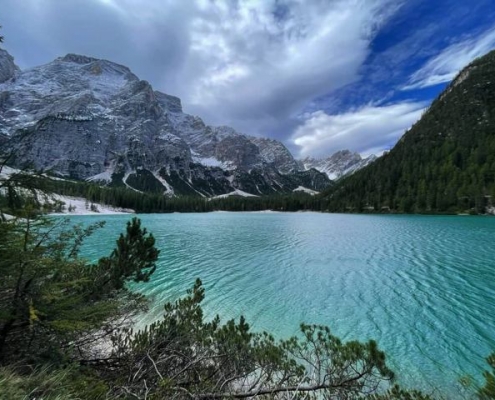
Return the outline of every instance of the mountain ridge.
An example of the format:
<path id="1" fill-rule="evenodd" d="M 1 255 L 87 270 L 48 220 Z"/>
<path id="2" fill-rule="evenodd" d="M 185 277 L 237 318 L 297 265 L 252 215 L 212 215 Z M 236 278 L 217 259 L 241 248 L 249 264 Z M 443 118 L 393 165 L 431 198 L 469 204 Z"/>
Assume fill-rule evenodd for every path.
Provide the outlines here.
<path id="1" fill-rule="evenodd" d="M 257 195 L 289 192 L 301 186 L 317 192 L 332 184 L 327 175 L 317 169 L 303 168 L 282 143 L 272 139 L 244 135 L 227 126 L 208 126 L 201 118 L 184 113 L 180 98 L 157 91 L 146 81 L 140 80 L 128 67 L 105 60 L 70 53 L 47 64 L 21 71 L 7 51 L 0 52 L 0 129 L 3 145 L 15 154 L 11 162 L 18 167 L 30 166 L 74 179 L 88 180 L 102 184 L 128 186 L 134 189 L 160 191 L 167 195 L 185 195 L 214 196 L 241 190 Z"/>
<path id="2" fill-rule="evenodd" d="M 338 180 L 359 170 L 374 162 L 378 157 L 374 155 L 371 155 L 363 159 L 360 154 L 355 152 L 354 153 L 349 150 L 340 150 L 328 157 L 324 158 L 320 158 L 306 157 L 301 160 L 300 161 L 305 169 L 309 169 L 313 168 L 318 170 L 318 171 L 326 173 L 330 180 Z"/>
<path id="3" fill-rule="evenodd" d="M 465 67 L 423 114 L 421 118 L 406 132 L 391 150 L 369 166 L 342 180 L 324 193 L 326 208 L 331 211 L 383 211 L 433 213 L 484 213 L 492 209 L 495 195 L 495 52 L 494 50 Z"/>

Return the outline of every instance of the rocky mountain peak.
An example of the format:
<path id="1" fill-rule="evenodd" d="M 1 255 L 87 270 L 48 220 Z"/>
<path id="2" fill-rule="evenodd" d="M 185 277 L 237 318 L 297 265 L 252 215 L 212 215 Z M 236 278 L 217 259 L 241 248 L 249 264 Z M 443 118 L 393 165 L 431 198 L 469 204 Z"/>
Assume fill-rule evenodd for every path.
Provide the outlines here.
<path id="1" fill-rule="evenodd" d="M 168 112 L 177 113 L 182 113 L 183 110 L 180 98 L 170 95 L 157 91 L 155 91 L 155 95 L 157 100 L 164 109 L 170 111 Z"/>
<path id="2" fill-rule="evenodd" d="M 21 167 L 29 165 L 66 177 L 95 181 L 104 184 L 127 186 L 140 191 L 160 191 L 169 195 L 193 195 L 212 196 L 241 190 L 256 195 L 280 192 L 289 192 L 299 187 L 320 191 L 331 182 L 325 175 L 316 171 L 299 171 L 297 162 L 283 144 L 277 141 L 244 135 L 227 126 L 208 126 L 201 118 L 183 113 L 180 99 L 155 90 L 149 83 L 136 77 L 127 67 L 105 60 L 74 54 L 69 54 L 44 65 L 19 72 L 12 59 L 1 53 L 7 80 L 0 84 L 0 134 L 8 138 L 3 146 L 15 152 L 14 164 Z M 16 79 L 7 79 L 15 74 Z"/>
<path id="3" fill-rule="evenodd" d="M 82 55 L 74 54 L 75 53 L 70 53 L 61 58 L 60 56 L 59 60 L 66 62 L 71 62 L 79 64 L 88 64 L 94 62 L 99 61 L 99 59 Z"/>
<path id="4" fill-rule="evenodd" d="M 363 159 L 360 154 L 349 150 L 340 150 L 328 157 L 319 159 L 317 158 L 307 157 L 301 160 L 304 169 L 308 169 L 313 168 L 326 174 L 331 180 L 337 180 L 347 175 L 351 174 L 375 161 L 377 157 L 373 155 Z"/>
<path id="5" fill-rule="evenodd" d="M 18 66 L 14 64 L 14 59 L 5 49 L 0 49 L 0 83 L 6 82 L 15 76 L 20 70 Z"/>
<path id="6" fill-rule="evenodd" d="M 47 64 L 48 67 L 52 64 L 64 63 L 69 64 L 76 64 L 80 67 L 73 66 L 78 70 L 84 74 L 96 76 L 103 75 L 109 75 L 120 76 L 129 81 L 140 81 L 131 71 L 128 67 L 107 60 L 70 53 L 62 57 L 58 58 L 51 63 Z"/>
<path id="7" fill-rule="evenodd" d="M 331 157 L 338 158 L 343 158 L 354 157 L 352 158 L 360 157 L 359 153 L 353 152 L 349 151 L 351 150 L 344 149 L 346 150 L 340 150 L 334 153 Z"/>
<path id="8" fill-rule="evenodd" d="M 276 164 L 281 172 L 286 173 L 293 171 L 300 170 L 299 165 L 287 148 L 280 142 L 272 139 L 266 138 L 257 137 L 252 139 L 254 143 L 258 146 L 260 153 L 266 162 Z"/>

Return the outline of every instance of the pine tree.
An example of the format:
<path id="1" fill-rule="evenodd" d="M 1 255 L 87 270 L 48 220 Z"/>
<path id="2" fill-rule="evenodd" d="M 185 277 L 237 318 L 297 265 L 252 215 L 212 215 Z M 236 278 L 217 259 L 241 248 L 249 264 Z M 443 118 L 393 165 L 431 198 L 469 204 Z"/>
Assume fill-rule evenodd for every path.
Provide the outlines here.
<path id="1" fill-rule="evenodd" d="M 93 266 L 78 257 L 79 249 L 85 238 L 104 225 L 100 223 L 84 228 L 79 226 L 68 227 L 66 222 L 55 224 L 51 221 L 26 219 L 0 223 L 0 330 L 0 364 L 8 362 L 14 357 L 18 359 L 36 359 L 45 357 L 60 359 L 71 356 L 69 348 L 74 346 L 82 335 L 89 335 L 106 321 L 115 320 L 135 311 L 141 302 L 140 296 L 132 293 L 127 289 L 127 282 L 147 281 L 155 269 L 159 251 L 154 246 L 154 238 L 141 228 L 139 219 L 133 219 L 128 225 L 126 234 L 119 238 L 116 248 L 109 257 L 104 258 Z"/>
<path id="2" fill-rule="evenodd" d="M 491 369 L 490 371 L 484 371 L 483 375 L 485 379 L 485 385 L 479 389 L 477 395 L 480 400 L 491 400 L 495 399 L 495 353 L 492 353 L 486 360 L 489 365 Z"/>

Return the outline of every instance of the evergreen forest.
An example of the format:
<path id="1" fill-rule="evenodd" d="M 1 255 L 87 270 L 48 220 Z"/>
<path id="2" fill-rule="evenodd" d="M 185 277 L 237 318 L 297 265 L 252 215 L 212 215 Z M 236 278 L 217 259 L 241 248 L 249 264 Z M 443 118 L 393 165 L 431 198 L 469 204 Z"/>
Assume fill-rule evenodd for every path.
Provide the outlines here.
<path id="1" fill-rule="evenodd" d="M 404 135 L 392 150 L 367 167 L 340 181 L 323 195 L 323 201 L 329 211 L 427 213 L 453 213 L 464 212 L 484 214 L 487 207 L 491 207 L 495 192 L 495 50 L 467 66 L 424 113 L 420 120 Z"/>

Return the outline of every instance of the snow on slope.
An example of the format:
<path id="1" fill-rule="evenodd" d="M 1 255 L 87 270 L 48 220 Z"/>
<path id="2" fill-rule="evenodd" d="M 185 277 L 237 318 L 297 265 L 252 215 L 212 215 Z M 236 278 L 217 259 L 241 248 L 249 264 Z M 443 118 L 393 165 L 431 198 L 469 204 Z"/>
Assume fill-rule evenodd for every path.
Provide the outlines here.
<path id="1" fill-rule="evenodd" d="M 226 198 L 232 196 L 251 197 L 259 197 L 259 196 L 248 193 L 238 189 L 237 189 L 234 191 L 229 193 L 211 197 L 211 199 L 217 199 Z"/>
<path id="2" fill-rule="evenodd" d="M 99 181 L 109 183 L 112 181 L 112 174 L 114 173 L 115 167 L 113 166 L 108 168 L 103 172 L 101 173 L 88 178 L 86 180 L 90 182 L 97 182 Z"/>
<path id="3" fill-rule="evenodd" d="M 301 191 L 310 194 L 310 195 L 314 195 L 319 194 L 319 192 L 302 186 L 299 186 L 292 191 L 295 192 Z"/>
<path id="4" fill-rule="evenodd" d="M 153 174 L 154 176 L 164 187 L 166 189 L 164 193 L 165 194 L 169 196 L 173 196 L 174 194 L 174 190 L 172 186 L 164 179 L 160 176 L 158 172 L 154 172 Z"/>
<path id="5" fill-rule="evenodd" d="M 300 172 L 302 167 L 283 144 L 275 140 L 244 135 L 227 126 L 209 126 L 199 117 L 183 113 L 180 99 L 154 90 L 148 82 L 139 80 L 127 67 L 107 61 L 81 55 L 69 54 L 44 65 L 22 71 L 14 65 L 12 57 L 0 49 L 0 91 L 4 96 L 0 114 L 0 131 L 17 151 L 15 163 L 20 166 L 29 164 L 38 170 L 50 170 L 62 176 L 70 176 L 76 179 L 93 181 L 99 184 L 111 182 L 112 167 L 127 175 L 140 166 L 150 172 L 159 171 L 169 184 L 164 186 L 169 194 L 190 194 L 190 190 L 181 184 L 173 188 L 171 182 L 188 181 L 199 194 L 204 180 L 209 181 L 212 194 L 220 194 L 225 191 L 245 188 L 262 178 L 263 194 L 281 190 L 285 193 L 300 184 L 309 188 L 318 189 L 311 180 L 302 182 Z M 274 179 L 278 174 L 286 175 L 282 189 Z M 21 128 L 29 130 L 29 135 L 16 135 Z M 227 176 L 231 176 L 229 185 L 224 184 Z M 231 173 L 222 174 L 218 168 Z"/>
<path id="6" fill-rule="evenodd" d="M 313 168 L 327 175 L 332 180 L 337 180 L 347 175 L 351 174 L 375 161 L 377 157 L 373 155 L 363 159 L 360 154 L 352 152 L 348 150 L 343 150 L 335 153 L 329 157 L 324 159 L 317 159 L 308 157 L 300 161 L 305 169 L 308 170 Z"/>
<path id="7" fill-rule="evenodd" d="M 232 169 L 232 163 L 227 162 L 223 162 L 214 157 L 202 157 L 197 154 L 198 153 L 191 152 L 192 154 L 192 160 L 196 163 L 200 164 L 207 167 L 218 167 L 222 169 L 227 170 Z"/>
<path id="8" fill-rule="evenodd" d="M 125 209 L 97 203 L 91 203 L 87 200 L 83 198 L 66 196 L 57 194 L 46 194 L 40 191 L 36 191 L 36 196 L 40 202 L 44 204 L 48 203 L 52 204 L 56 202 L 62 202 L 63 204 L 61 213 L 50 213 L 54 215 L 61 215 L 68 214 L 72 215 L 115 214 L 122 214 L 135 213 L 135 211 L 131 209 Z M 13 174 L 20 173 L 20 170 L 4 166 L 0 173 L 0 181 L 9 179 Z M 54 179 L 60 180 L 58 177 Z"/>
<path id="9" fill-rule="evenodd" d="M 52 213 L 52 215 L 95 215 L 99 214 L 101 215 L 124 214 L 135 213 L 135 211 L 131 209 L 118 208 L 106 205 L 95 203 L 89 203 L 85 198 L 72 197 L 55 194 L 48 197 L 53 201 L 60 201 L 64 203 L 63 210 L 61 213 Z"/>

